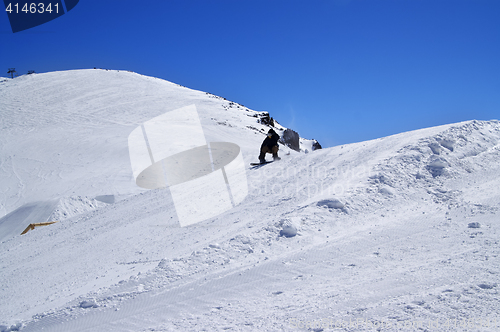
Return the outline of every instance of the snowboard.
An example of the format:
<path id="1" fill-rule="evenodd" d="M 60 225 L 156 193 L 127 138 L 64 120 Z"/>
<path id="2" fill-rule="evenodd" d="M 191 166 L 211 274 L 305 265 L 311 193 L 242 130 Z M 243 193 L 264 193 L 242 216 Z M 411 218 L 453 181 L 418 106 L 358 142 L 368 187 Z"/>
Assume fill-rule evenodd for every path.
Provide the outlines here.
<path id="1" fill-rule="evenodd" d="M 258 162 L 260 163 L 250 163 L 250 166 L 258 166 L 263 165 L 274 162 L 275 161 L 267 161 L 263 163 Z"/>

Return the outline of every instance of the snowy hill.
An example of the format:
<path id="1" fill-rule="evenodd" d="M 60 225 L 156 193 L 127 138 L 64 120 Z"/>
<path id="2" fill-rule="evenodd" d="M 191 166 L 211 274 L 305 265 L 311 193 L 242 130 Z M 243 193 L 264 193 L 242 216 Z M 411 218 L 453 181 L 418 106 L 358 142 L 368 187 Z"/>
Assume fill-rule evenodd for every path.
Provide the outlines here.
<path id="1" fill-rule="evenodd" d="M 131 131 L 144 122 L 167 112 L 192 104 L 196 105 L 208 141 L 227 141 L 236 143 L 241 147 L 246 161 L 257 161 L 260 144 L 269 128 L 259 120 L 268 113 L 252 111 L 238 104 L 210 94 L 185 88 L 163 80 L 122 71 L 90 70 L 74 71 L 27 75 L 0 83 L 1 94 L 0 107 L 1 113 L 0 160 L 2 167 L 0 179 L 4 189 L 0 193 L 0 217 L 28 203 L 56 198 L 108 195 L 123 197 L 145 191 L 135 185 L 131 172 L 127 138 Z M 304 150 L 311 147 L 314 141 L 301 139 Z M 275 129 L 280 133 L 287 129 L 274 122 Z M 282 145 L 281 153 L 288 153 L 290 149 Z"/>
<path id="2" fill-rule="evenodd" d="M 164 190 L 143 190 L 134 185 L 125 143 L 130 132 L 143 122 L 164 112 L 195 103 L 209 140 L 234 142 L 241 147 L 246 162 L 254 161 L 266 126 L 256 122 L 255 112 L 215 96 L 183 88 L 164 81 L 127 72 L 77 71 L 28 76 L 1 83 L 0 194 L 6 220 L 24 213 L 30 219 L 48 209 L 47 219 L 61 221 L 0 242 L 0 271 L 1 281 L 0 331 L 19 328 L 23 331 L 258 331 L 328 331 L 419 330 L 494 331 L 499 329 L 498 311 L 500 178 L 500 122 L 471 121 L 404 133 L 375 140 L 320 150 L 309 154 L 292 153 L 277 163 L 247 171 L 249 194 L 241 204 L 219 216 L 188 227 L 178 228 L 173 204 Z"/>

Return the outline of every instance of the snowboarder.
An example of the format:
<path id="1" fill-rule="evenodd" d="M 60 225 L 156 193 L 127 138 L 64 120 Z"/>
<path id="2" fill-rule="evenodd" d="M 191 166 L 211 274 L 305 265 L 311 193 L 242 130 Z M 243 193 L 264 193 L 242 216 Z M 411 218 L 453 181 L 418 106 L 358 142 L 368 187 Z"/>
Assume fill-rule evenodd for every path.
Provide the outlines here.
<path id="1" fill-rule="evenodd" d="M 281 159 L 278 155 L 279 146 L 278 145 L 278 141 L 281 137 L 272 129 L 270 129 L 266 137 L 261 146 L 260 154 L 259 156 L 259 160 L 261 163 L 265 163 L 265 157 L 266 153 L 271 153 L 273 156 L 274 161 L 280 160 Z"/>

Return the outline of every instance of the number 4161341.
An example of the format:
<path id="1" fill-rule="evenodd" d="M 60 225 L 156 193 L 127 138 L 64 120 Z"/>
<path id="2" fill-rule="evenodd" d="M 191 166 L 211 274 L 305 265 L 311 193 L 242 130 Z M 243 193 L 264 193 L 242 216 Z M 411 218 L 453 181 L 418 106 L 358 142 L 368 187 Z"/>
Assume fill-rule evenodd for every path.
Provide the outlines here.
<path id="1" fill-rule="evenodd" d="M 42 14 L 47 12 L 48 13 L 52 13 L 54 10 L 56 14 L 57 12 L 58 14 L 58 3 L 53 4 L 54 9 L 52 8 L 52 4 L 50 3 L 45 7 L 45 3 L 37 3 L 39 4 L 33 3 L 25 3 L 22 7 L 20 11 L 29 14 L 27 13 L 35 14 L 37 13 Z M 19 4 L 17 3 L 15 4 L 9 3 L 7 7 L 6 6 L 6 11 L 10 14 L 14 13 L 17 14 L 19 13 Z"/>

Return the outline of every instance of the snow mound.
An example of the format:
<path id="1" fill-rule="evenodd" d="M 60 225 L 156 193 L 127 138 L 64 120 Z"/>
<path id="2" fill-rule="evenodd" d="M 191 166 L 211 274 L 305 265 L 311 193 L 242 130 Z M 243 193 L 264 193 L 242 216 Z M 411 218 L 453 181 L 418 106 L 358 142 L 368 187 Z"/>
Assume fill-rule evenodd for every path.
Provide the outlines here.
<path id="1" fill-rule="evenodd" d="M 317 206 L 324 207 L 332 209 L 340 209 L 344 208 L 345 204 L 344 204 L 339 200 L 335 198 L 330 198 L 332 199 L 324 199 L 317 202 Z"/>
<path id="2" fill-rule="evenodd" d="M 280 232 L 280 236 L 289 237 L 293 237 L 297 235 L 297 229 L 292 225 L 285 225 L 281 231 Z"/>
<path id="3" fill-rule="evenodd" d="M 427 166 L 427 168 L 432 175 L 433 177 L 440 176 L 444 174 L 445 174 L 445 168 L 449 166 L 448 162 L 445 158 L 439 157 L 436 158 L 432 158 Z"/>
<path id="4" fill-rule="evenodd" d="M 21 331 L 23 326 L 23 324 L 21 323 L 17 323 L 15 324 L 14 324 L 9 327 L 5 325 L 0 325 L 0 332 L 8 332 Z"/>
<path id="5" fill-rule="evenodd" d="M 500 126 L 497 120 L 485 122 L 479 121 L 471 121 L 444 127 L 438 133 L 418 138 L 415 142 L 404 145 L 398 149 L 396 154 L 385 159 L 377 164 L 373 169 L 376 174 L 370 177 L 370 183 L 374 192 L 395 191 L 408 195 L 420 190 L 430 193 L 435 199 L 444 200 L 452 200 L 458 193 L 459 186 L 453 184 L 454 180 L 463 183 L 460 179 L 483 169 L 484 165 L 495 159 L 499 152 L 498 148 L 500 140 Z"/>
<path id="6" fill-rule="evenodd" d="M 13 211 L 0 219 L 0 242 L 10 239 L 21 234 L 30 224 L 43 223 L 49 221 L 51 215 L 58 204 L 58 200 L 49 200 L 51 201 L 34 202 L 26 204 Z"/>
<path id="7" fill-rule="evenodd" d="M 98 306 L 95 300 L 93 299 L 87 299 L 89 300 L 85 300 L 80 303 L 80 307 L 84 309 L 93 308 L 97 308 Z"/>
<path id="8" fill-rule="evenodd" d="M 287 218 L 280 221 L 280 225 L 282 229 L 280 231 L 279 235 L 282 236 L 289 238 L 296 236 L 300 227 L 300 223 L 296 220 L 288 218 Z"/>
<path id="9" fill-rule="evenodd" d="M 384 195 L 390 196 L 394 195 L 394 192 L 392 188 L 388 186 L 382 186 L 381 188 L 380 186 L 379 192 Z"/>
<path id="10" fill-rule="evenodd" d="M 478 228 L 482 227 L 480 225 L 480 223 L 476 222 L 472 222 L 468 224 L 468 228 Z"/>
<path id="11" fill-rule="evenodd" d="M 109 204 L 104 202 L 101 200 L 114 201 L 111 197 L 107 196 L 100 196 L 95 198 L 91 198 L 83 196 L 73 196 L 71 197 L 66 197 L 59 199 L 58 203 L 56 207 L 53 212 L 48 219 L 48 221 L 60 221 L 68 219 L 81 214 L 101 208 Z"/>

